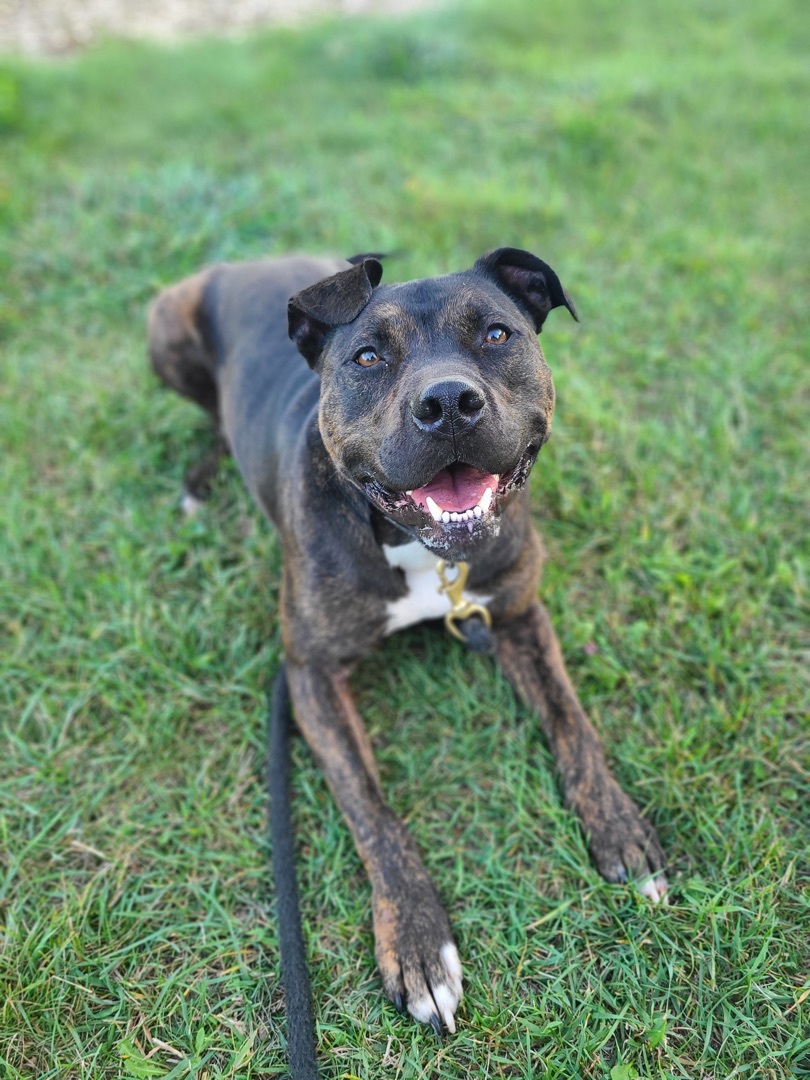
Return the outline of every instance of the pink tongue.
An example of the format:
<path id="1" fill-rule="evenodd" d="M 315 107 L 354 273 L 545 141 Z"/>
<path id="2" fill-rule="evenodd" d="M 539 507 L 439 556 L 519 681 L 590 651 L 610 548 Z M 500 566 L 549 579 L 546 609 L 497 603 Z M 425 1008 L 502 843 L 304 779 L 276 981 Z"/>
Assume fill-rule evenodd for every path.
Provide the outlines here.
<path id="1" fill-rule="evenodd" d="M 498 479 L 493 475 L 481 472 L 469 466 L 462 466 L 443 470 L 426 485 L 412 491 L 412 500 L 426 510 L 426 497 L 430 496 L 442 510 L 459 512 L 472 508 L 478 504 L 485 491 L 489 487 L 495 488 Z"/>

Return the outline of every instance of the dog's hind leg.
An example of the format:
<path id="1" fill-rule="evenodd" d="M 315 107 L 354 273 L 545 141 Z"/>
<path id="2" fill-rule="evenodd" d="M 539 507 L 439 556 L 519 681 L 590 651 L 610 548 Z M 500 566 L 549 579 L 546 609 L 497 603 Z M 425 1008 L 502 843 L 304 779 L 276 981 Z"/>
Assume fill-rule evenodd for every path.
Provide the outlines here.
<path id="1" fill-rule="evenodd" d="M 217 427 L 214 446 L 204 458 L 186 471 L 184 479 L 181 506 L 186 516 L 193 516 L 210 496 L 212 484 L 218 470 L 222 458 L 228 456 L 230 450 L 222 429 Z"/>
<path id="2" fill-rule="evenodd" d="M 205 334 L 203 314 L 203 298 L 212 270 L 206 270 L 164 290 L 151 305 L 148 315 L 149 355 L 153 369 L 163 382 L 183 396 L 195 402 L 212 417 L 216 433 L 216 445 L 199 463 L 188 470 L 185 477 L 182 504 L 185 513 L 193 514 L 210 493 L 210 487 L 222 457 L 228 453 L 228 445 L 221 428 L 214 356 Z"/>

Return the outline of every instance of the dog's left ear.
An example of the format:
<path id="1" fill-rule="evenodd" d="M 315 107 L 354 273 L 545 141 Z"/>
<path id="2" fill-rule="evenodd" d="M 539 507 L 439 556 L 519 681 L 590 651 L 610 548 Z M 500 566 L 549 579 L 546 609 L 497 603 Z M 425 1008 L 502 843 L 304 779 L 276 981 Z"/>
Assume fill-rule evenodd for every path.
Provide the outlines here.
<path id="1" fill-rule="evenodd" d="M 547 316 L 552 309 L 561 306 L 567 308 L 574 319 L 579 321 L 574 303 L 563 287 L 554 271 L 550 266 L 527 251 L 513 248 L 499 248 L 487 253 L 477 260 L 473 269 L 489 276 L 529 314 L 535 324 L 535 329 L 539 333 Z"/>
<path id="2" fill-rule="evenodd" d="M 288 324 L 290 337 L 311 366 L 315 367 L 323 349 L 327 335 L 336 327 L 353 321 L 367 304 L 382 275 L 382 266 L 376 258 L 364 258 L 362 262 L 312 285 L 293 296 L 288 303 Z"/>

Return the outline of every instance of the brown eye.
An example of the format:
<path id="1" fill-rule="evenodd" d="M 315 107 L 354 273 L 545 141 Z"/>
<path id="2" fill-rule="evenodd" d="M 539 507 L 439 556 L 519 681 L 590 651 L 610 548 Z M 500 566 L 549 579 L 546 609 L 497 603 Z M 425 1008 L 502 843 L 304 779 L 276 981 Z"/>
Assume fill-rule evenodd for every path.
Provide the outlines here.
<path id="1" fill-rule="evenodd" d="M 489 345 L 497 345 L 505 343 L 508 339 L 510 335 L 509 331 L 504 327 L 498 324 L 489 327 L 485 336 L 485 343 Z"/>
<path id="2" fill-rule="evenodd" d="M 381 361 L 381 357 L 372 349 L 362 349 L 355 357 L 355 362 L 362 367 L 370 367 L 375 365 Z"/>

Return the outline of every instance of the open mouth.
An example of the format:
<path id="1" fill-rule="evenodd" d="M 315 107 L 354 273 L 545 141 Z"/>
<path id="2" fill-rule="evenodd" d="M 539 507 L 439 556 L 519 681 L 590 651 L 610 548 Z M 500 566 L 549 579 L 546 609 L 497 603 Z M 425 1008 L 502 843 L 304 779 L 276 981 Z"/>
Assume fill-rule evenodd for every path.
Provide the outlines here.
<path id="1" fill-rule="evenodd" d="M 428 484 L 405 493 L 415 505 L 428 512 L 436 523 L 471 523 L 483 517 L 490 509 L 499 481 L 498 474 L 484 473 L 466 464 L 457 464 L 441 470 Z"/>
<path id="2" fill-rule="evenodd" d="M 481 535 L 497 531 L 497 518 L 504 502 L 510 494 L 524 486 L 540 447 L 531 445 L 512 468 L 503 474 L 489 473 L 463 462 L 454 463 L 443 469 L 424 485 L 407 491 L 395 492 L 387 489 L 377 481 L 369 480 L 363 485 L 367 495 L 387 516 L 405 527 L 418 529 L 421 539 L 430 546 L 461 540 L 464 534 Z"/>

